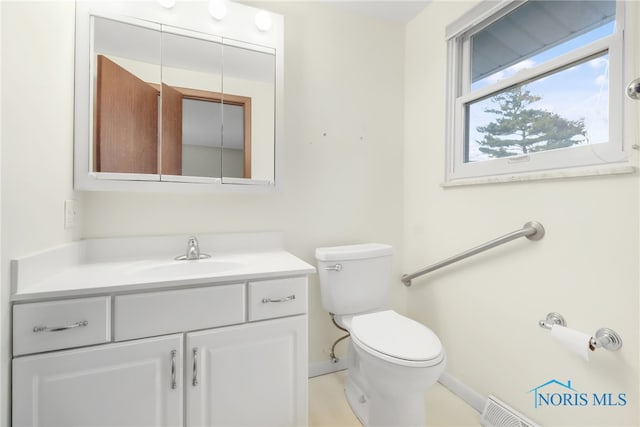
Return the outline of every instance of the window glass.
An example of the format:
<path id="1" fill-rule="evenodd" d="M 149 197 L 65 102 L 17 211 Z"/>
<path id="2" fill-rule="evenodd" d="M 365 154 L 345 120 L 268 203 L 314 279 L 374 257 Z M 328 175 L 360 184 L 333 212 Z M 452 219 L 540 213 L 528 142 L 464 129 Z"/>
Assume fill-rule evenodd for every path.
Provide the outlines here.
<path id="1" fill-rule="evenodd" d="M 471 89 L 475 90 L 493 84 L 522 70 L 552 59 L 614 33 L 615 1 L 529 1 L 471 36 L 472 51 L 471 58 Z"/>
<path id="2" fill-rule="evenodd" d="M 576 146 L 609 142 L 609 55 L 605 53 L 566 67 L 561 70 L 526 83 L 502 91 L 489 97 L 469 103 L 466 107 L 466 122 L 464 163 L 475 162 Z"/>
<path id="3" fill-rule="evenodd" d="M 493 73 L 479 80 L 472 81 L 471 86 L 472 91 L 486 87 L 512 76 L 521 70 L 528 69 L 569 52 L 576 48 L 583 46 L 612 34 L 614 30 L 614 22 L 609 22 L 587 33 L 542 52 L 530 58 L 524 59 L 514 64 Z"/>

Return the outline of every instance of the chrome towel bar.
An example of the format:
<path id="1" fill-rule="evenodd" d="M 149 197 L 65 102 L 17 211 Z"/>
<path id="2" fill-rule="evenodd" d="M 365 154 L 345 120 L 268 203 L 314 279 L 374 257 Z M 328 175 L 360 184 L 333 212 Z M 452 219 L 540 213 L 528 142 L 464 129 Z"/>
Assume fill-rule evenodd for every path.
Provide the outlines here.
<path id="1" fill-rule="evenodd" d="M 412 279 L 434 271 L 487 250 L 521 237 L 526 237 L 530 240 L 536 241 L 541 239 L 545 233 L 544 227 L 539 223 L 535 221 L 530 221 L 525 224 L 522 229 L 517 230 L 456 255 L 439 262 L 433 264 L 411 274 L 406 274 L 402 276 L 401 281 L 407 287 L 411 286 Z"/>

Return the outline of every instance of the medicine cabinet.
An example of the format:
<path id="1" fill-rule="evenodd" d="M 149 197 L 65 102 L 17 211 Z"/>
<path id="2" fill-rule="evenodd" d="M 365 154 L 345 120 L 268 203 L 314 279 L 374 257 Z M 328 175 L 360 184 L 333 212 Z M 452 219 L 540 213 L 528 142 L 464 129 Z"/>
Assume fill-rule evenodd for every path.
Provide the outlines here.
<path id="1" fill-rule="evenodd" d="M 282 141 L 283 23 L 281 15 L 269 14 L 273 24 L 267 31 L 257 29 L 254 20 L 257 9 L 229 1 L 227 17 L 218 21 L 207 14 L 207 2 L 200 1 L 179 3 L 171 9 L 165 9 L 157 2 L 81 2 L 76 3 L 76 77 L 74 168 L 74 186 L 79 190 L 144 191 L 196 191 L 241 190 L 276 187 Z"/>

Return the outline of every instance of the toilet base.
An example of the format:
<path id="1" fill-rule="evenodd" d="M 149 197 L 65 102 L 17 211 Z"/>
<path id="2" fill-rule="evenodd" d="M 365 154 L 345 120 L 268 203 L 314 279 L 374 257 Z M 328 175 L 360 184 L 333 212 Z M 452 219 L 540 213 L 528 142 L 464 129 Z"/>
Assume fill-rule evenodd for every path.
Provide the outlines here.
<path id="1" fill-rule="evenodd" d="M 345 380 L 345 393 L 349 404 L 353 412 L 364 427 L 383 427 L 381 426 L 396 427 L 424 426 L 426 417 L 424 396 L 420 395 L 412 397 L 406 395 L 396 399 L 390 398 L 390 396 L 376 396 L 374 391 L 367 393 L 362 386 L 358 384 L 358 379 L 348 371 Z"/>
<path id="2" fill-rule="evenodd" d="M 426 422 L 425 403 L 424 396 L 410 397 L 405 397 L 398 399 L 391 399 L 387 396 L 376 396 L 374 395 L 370 397 L 369 420 L 368 426 L 374 427 L 424 427 Z"/>
<path id="3" fill-rule="evenodd" d="M 349 404 L 352 410 L 362 425 L 366 427 L 369 426 L 369 399 L 363 391 L 354 381 L 348 371 L 345 380 L 345 393 Z"/>
<path id="4" fill-rule="evenodd" d="M 426 421 L 425 398 L 426 392 L 438 379 L 445 367 L 445 355 L 441 363 L 426 369 L 391 366 L 386 362 L 374 358 L 366 353 L 357 351 L 352 340 L 347 351 L 347 370 L 345 378 L 345 393 L 349 404 L 353 412 L 364 427 L 395 426 L 424 426 Z M 378 385 L 372 384 L 371 375 Z"/>

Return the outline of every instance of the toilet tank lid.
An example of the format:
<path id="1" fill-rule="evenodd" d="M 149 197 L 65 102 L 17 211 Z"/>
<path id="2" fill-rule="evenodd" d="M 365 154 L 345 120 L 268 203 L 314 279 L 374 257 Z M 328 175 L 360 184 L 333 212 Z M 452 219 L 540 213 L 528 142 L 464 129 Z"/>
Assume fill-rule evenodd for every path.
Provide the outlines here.
<path id="1" fill-rule="evenodd" d="M 315 254 L 317 260 L 324 261 L 332 261 L 351 260 L 389 256 L 393 254 L 393 247 L 387 244 L 373 243 L 367 243 L 365 244 L 359 244 L 339 246 L 319 248 L 316 249 Z"/>

